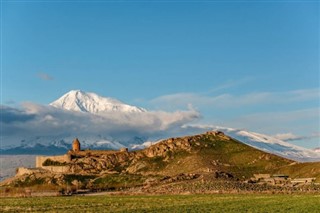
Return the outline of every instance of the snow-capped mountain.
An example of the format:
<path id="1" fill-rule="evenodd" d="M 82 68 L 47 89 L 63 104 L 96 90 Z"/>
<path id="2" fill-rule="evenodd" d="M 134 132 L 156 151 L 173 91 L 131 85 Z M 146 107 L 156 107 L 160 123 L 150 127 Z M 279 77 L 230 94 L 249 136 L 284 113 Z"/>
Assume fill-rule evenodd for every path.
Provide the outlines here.
<path id="1" fill-rule="evenodd" d="M 313 149 L 315 152 L 320 153 L 320 147 Z"/>
<path id="2" fill-rule="evenodd" d="M 118 100 L 111 98 L 103 97 L 98 95 L 94 93 L 86 92 L 79 90 L 72 90 L 65 94 L 54 102 L 50 103 L 51 106 L 62 109 L 67 110 L 79 112 L 86 112 L 90 113 L 97 114 L 105 112 L 112 112 L 116 111 L 126 113 L 141 112 L 145 112 L 146 110 L 138 107 L 125 104 Z"/>
<path id="3" fill-rule="evenodd" d="M 215 130 L 222 131 L 227 135 L 241 142 L 258 149 L 263 151 L 277 155 L 286 158 L 294 160 L 301 162 L 307 162 L 320 161 L 320 153 L 313 150 L 300 147 L 283 141 L 270 136 L 258 133 L 242 130 L 230 128 L 220 127 L 216 127 Z"/>

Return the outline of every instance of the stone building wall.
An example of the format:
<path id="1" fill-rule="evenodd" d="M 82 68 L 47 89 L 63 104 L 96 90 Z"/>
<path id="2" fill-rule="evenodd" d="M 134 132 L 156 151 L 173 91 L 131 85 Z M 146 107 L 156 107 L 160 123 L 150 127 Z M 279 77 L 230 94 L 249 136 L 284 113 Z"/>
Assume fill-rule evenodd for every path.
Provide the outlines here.
<path id="1" fill-rule="evenodd" d="M 30 168 L 20 167 L 16 169 L 16 176 L 29 175 L 34 173 L 45 172 L 45 170 L 55 173 L 69 173 L 69 167 L 67 166 L 43 166 L 40 168 Z"/>
<path id="2" fill-rule="evenodd" d="M 56 173 L 68 173 L 69 171 L 69 166 L 42 166 L 42 168 L 51 172 Z"/>
<path id="3" fill-rule="evenodd" d="M 32 168 L 18 167 L 16 170 L 16 176 L 20 176 L 26 174 L 28 175 L 39 172 L 42 170 L 40 169 Z"/>
<path id="4" fill-rule="evenodd" d="M 36 167 L 38 168 L 42 168 L 43 166 L 42 164 L 48 159 L 49 159 L 53 161 L 57 161 L 63 163 L 63 162 L 67 162 L 67 163 L 71 161 L 71 159 L 70 155 L 66 154 L 65 155 L 55 156 L 36 156 Z"/>

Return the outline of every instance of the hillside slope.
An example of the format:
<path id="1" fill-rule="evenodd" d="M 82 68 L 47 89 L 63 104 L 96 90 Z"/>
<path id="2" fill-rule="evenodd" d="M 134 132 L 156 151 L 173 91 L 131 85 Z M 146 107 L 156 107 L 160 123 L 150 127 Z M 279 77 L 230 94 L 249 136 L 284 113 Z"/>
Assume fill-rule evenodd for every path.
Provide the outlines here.
<path id="1" fill-rule="evenodd" d="M 225 135 L 221 132 L 206 132 L 208 133 L 198 135 L 164 140 L 137 153 L 143 153 L 145 157 L 143 157 L 136 162 L 132 164 L 126 169 L 130 171 L 131 168 L 140 168 L 132 171 L 139 172 L 153 173 L 167 175 L 176 175 L 180 173 L 199 173 L 216 171 L 217 170 L 231 173 L 236 177 L 241 179 L 250 177 L 255 173 L 272 173 L 277 170 L 277 168 L 293 163 L 294 161 L 287 159 L 268 153 L 259 150 L 239 142 Z"/>

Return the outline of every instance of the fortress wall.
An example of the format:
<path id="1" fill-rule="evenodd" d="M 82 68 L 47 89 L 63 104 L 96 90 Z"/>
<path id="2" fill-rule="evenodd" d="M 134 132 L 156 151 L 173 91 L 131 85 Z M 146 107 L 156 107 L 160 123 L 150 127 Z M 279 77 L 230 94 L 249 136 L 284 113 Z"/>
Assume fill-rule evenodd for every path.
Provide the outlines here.
<path id="1" fill-rule="evenodd" d="M 30 175 L 28 174 L 33 174 L 33 173 L 41 171 L 39 169 L 29 168 L 22 167 L 18 167 L 16 170 L 16 176 L 19 176 L 27 174 Z"/>
<path id="2" fill-rule="evenodd" d="M 44 162 L 48 159 L 52 160 L 53 161 L 63 162 L 67 162 L 67 164 L 71 160 L 69 155 L 67 154 L 63 155 L 57 156 L 36 156 L 36 167 L 44 167 L 42 166 L 43 162 Z"/>
<path id="3" fill-rule="evenodd" d="M 92 154 L 112 154 L 120 152 L 117 150 L 84 150 L 82 151 L 77 152 L 74 154 L 85 155 L 89 153 Z"/>
<path id="4" fill-rule="evenodd" d="M 42 169 L 48 170 L 49 171 L 53 173 L 68 173 L 69 171 L 69 167 L 67 166 L 42 166 Z M 21 176 L 26 174 L 28 175 L 42 171 L 41 170 L 41 169 L 28 168 L 22 167 L 18 167 L 16 171 L 16 176 Z"/>
<path id="5" fill-rule="evenodd" d="M 72 155 L 71 156 L 83 157 L 88 156 L 93 156 L 108 155 L 113 154 L 121 152 L 117 150 L 80 150 L 82 151 L 74 152 L 75 151 L 68 152 Z"/>
<path id="6" fill-rule="evenodd" d="M 69 171 L 69 167 L 67 166 L 42 166 L 42 168 L 52 172 L 55 173 L 68 173 Z"/>
<path id="7" fill-rule="evenodd" d="M 36 156 L 36 166 L 37 168 L 42 167 L 42 163 L 47 159 L 48 159 L 48 156 Z"/>
<path id="8" fill-rule="evenodd" d="M 30 169 L 22 167 L 18 167 L 16 170 L 16 176 L 20 176 L 26 174 L 31 174 L 34 172 L 30 170 Z"/>

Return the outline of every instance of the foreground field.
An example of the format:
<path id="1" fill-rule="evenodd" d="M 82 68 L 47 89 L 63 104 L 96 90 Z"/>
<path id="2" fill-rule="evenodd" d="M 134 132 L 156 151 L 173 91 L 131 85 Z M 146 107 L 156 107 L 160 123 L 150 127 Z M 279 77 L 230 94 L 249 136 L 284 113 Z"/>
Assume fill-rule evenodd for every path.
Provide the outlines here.
<path id="1" fill-rule="evenodd" d="M 306 212 L 311 213 L 320 211 L 320 195 L 248 195 L 239 194 L 235 195 L 174 195 L 140 196 L 86 196 L 64 197 L 6 198 L 1 198 L 0 207 L 0 212 L 90 212 L 300 212 Z"/>

